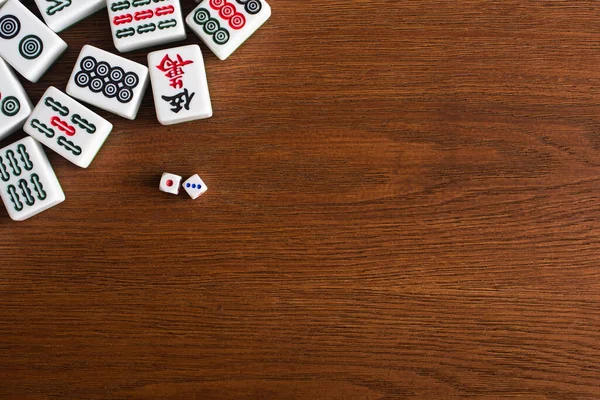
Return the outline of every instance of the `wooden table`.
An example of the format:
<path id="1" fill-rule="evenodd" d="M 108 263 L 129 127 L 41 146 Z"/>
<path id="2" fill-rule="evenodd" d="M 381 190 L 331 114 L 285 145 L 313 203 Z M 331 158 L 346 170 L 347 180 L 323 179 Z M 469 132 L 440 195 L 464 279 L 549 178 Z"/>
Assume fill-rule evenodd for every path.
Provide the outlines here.
<path id="1" fill-rule="evenodd" d="M 342 399 L 600 399 L 600 34 L 598 1 L 479 1 L 271 0 L 273 17 L 225 63 L 203 48 L 214 111 L 212 119 L 168 127 L 157 124 L 150 91 L 135 122 L 102 112 L 116 127 L 90 168 L 83 170 L 48 151 L 67 198 L 63 204 L 20 224 L 11 221 L 3 209 L 0 213 L 0 399 Z M 114 52 L 105 10 L 61 34 L 71 47 L 40 83 L 24 85 L 35 103 L 50 84 L 64 89 L 82 44 L 89 43 Z M 158 179 L 164 170 L 186 177 L 199 172 L 210 190 L 198 200 L 158 192 Z M 127 56 L 144 64 L 148 49 Z M 183 0 L 186 15 L 195 3 Z M 0 143 L 5 145 L 22 136 L 22 132 Z M 199 42 L 190 32 L 186 44 Z"/>

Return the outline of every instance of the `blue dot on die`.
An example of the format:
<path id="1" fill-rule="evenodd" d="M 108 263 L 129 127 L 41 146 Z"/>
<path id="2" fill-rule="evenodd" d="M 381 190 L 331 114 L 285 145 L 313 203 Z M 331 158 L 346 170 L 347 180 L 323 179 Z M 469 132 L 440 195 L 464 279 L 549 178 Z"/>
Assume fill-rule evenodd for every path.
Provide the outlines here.
<path id="1" fill-rule="evenodd" d="M 187 187 L 189 188 L 190 187 L 190 183 L 187 183 L 186 186 Z"/>

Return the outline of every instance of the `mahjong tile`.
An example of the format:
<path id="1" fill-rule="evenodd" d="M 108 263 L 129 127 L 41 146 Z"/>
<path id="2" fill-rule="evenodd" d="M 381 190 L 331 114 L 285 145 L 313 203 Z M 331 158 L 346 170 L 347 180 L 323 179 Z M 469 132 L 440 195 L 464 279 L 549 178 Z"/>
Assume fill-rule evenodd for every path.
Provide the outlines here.
<path id="1" fill-rule="evenodd" d="M 41 144 L 31 137 L 26 137 L 0 150 L 0 196 L 11 218 L 16 221 L 21 221 L 29 218 L 64 201 L 65 197 L 59 182 L 43 150 Z"/>
<path id="2" fill-rule="evenodd" d="M 107 0 L 108 12 L 114 45 L 120 53 L 186 39 L 186 35 L 179 0 Z"/>
<path id="3" fill-rule="evenodd" d="M 148 83 L 148 67 L 89 45 L 85 45 L 81 51 L 67 86 L 67 93 L 78 99 L 131 120 L 135 119 Z"/>
<path id="4" fill-rule="evenodd" d="M 212 109 L 202 54 L 198 45 L 189 45 L 180 47 L 156 51 L 148 54 L 148 64 L 157 117 L 161 124 L 168 125 L 212 117 Z"/>
<path id="5" fill-rule="evenodd" d="M 17 0 L 8 0 L 0 9 L 0 56 L 18 72 L 28 80 L 32 82 L 37 82 L 67 48 L 67 44 L 23 5 Z"/>
<path id="6" fill-rule="evenodd" d="M 17 77 L 9 66 L 0 58 L 0 86 L 0 141 L 22 127 L 25 121 L 31 112 L 32 105 L 26 93 Z"/>
<path id="7" fill-rule="evenodd" d="M 46 91 L 28 119 L 24 127 L 25 132 L 70 161 L 83 168 L 88 167 L 100 149 L 113 128 L 112 124 L 54 87 L 50 87 Z"/>
<path id="8" fill-rule="evenodd" d="M 106 6 L 106 0 L 35 0 L 35 1 L 46 24 L 55 32 L 60 32 L 98 11 Z"/>
<path id="9" fill-rule="evenodd" d="M 186 17 L 186 23 L 220 60 L 225 60 L 261 26 L 266 22 L 271 15 L 271 8 L 265 0 L 204 0 Z"/>

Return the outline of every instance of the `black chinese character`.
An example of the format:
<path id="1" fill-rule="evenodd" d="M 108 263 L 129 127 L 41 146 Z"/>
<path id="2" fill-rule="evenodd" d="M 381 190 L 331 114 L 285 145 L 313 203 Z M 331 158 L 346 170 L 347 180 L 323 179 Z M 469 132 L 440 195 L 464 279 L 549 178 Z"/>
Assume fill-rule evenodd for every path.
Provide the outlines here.
<path id="1" fill-rule="evenodd" d="M 163 100 L 167 101 L 172 106 L 171 111 L 177 113 L 183 109 L 189 110 L 190 105 L 191 101 L 195 95 L 195 92 L 190 95 L 187 89 L 184 89 L 184 91 L 175 95 L 171 96 L 161 96 Z"/>

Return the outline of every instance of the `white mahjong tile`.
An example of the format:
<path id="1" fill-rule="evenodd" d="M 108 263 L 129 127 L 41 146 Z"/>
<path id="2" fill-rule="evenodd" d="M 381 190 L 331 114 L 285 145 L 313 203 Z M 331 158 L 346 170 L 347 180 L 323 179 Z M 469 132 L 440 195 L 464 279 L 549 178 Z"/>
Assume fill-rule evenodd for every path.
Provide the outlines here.
<path id="1" fill-rule="evenodd" d="M 202 54 L 198 45 L 189 45 L 180 47 L 156 51 L 148 54 L 148 64 L 157 118 L 162 125 L 170 125 L 200 119 L 212 117 L 212 109 Z"/>
<path id="2" fill-rule="evenodd" d="M 54 151 L 80 167 L 87 168 L 95 157 L 113 128 L 112 124 L 54 87 L 49 87 L 31 114 L 24 127 L 24 131 Z"/>
<path id="3" fill-rule="evenodd" d="M 32 105 L 26 93 L 17 77 L 9 66 L 0 57 L 0 141 L 22 127 L 25 121 L 31 112 Z"/>
<path id="4" fill-rule="evenodd" d="M 186 39 L 185 27 L 183 23 L 181 8 L 179 0 L 107 0 L 107 5 L 109 18 L 114 44 L 119 52 L 125 52 Z"/>
<path id="5" fill-rule="evenodd" d="M 0 8 L 0 56 L 30 82 L 37 82 L 67 48 L 67 44 L 23 5 L 17 0 L 8 0 L 5 5 Z"/>
<path id="6" fill-rule="evenodd" d="M 271 15 L 271 8 L 265 0 L 204 0 L 186 17 L 186 23 L 220 60 L 225 60 L 261 26 L 266 22 Z"/>
<path id="7" fill-rule="evenodd" d="M 106 6 L 106 0 L 35 0 L 35 1 L 46 24 L 55 32 L 60 32 L 98 11 Z"/>
<path id="8" fill-rule="evenodd" d="M 135 119 L 148 83 L 148 67 L 89 45 L 85 45 L 81 51 L 67 86 L 66 93 L 78 99 L 131 120 Z"/>
<path id="9" fill-rule="evenodd" d="M 0 150 L 0 196 L 11 218 L 16 221 L 21 221 L 27 219 L 64 201 L 65 197 L 59 182 L 43 150 L 41 144 L 31 137 L 26 137 Z"/>

